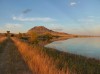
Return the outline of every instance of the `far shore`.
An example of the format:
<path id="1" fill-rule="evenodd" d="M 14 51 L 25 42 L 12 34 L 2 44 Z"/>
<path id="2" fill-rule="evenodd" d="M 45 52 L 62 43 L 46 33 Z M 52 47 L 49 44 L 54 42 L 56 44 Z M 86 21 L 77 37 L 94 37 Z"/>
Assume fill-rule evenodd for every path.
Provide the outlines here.
<path id="1" fill-rule="evenodd" d="M 40 46 L 44 46 L 53 42 L 57 41 L 61 41 L 74 38 L 93 38 L 98 37 L 99 39 L 100 36 L 61 36 L 63 37 L 55 38 L 54 38 L 49 41 L 43 41 L 39 43 Z"/>

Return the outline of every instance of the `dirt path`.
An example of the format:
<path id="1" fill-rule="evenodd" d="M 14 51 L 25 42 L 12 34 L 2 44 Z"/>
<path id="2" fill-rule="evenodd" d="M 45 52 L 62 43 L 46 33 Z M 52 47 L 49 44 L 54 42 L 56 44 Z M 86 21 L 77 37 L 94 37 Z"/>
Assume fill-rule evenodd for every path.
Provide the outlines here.
<path id="1" fill-rule="evenodd" d="M 16 46 L 14 45 L 13 41 L 9 39 L 6 43 L 4 49 L 3 47 L 3 51 L 0 55 L 0 74 L 33 74 L 30 70 L 27 65 L 22 58 L 18 51 Z"/>

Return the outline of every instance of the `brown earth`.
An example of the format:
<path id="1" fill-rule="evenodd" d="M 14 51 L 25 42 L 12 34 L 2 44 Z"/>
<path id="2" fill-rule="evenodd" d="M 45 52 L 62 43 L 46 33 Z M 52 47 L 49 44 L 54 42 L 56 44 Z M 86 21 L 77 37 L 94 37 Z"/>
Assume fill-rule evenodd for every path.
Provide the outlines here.
<path id="1" fill-rule="evenodd" d="M 17 49 L 17 48 L 11 39 L 7 40 L 7 41 L 3 48 L 2 47 L 3 50 L 1 54 L 0 52 L 0 74 L 33 74 L 31 70 L 29 69 L 27 65 L 24 61 L 22 57 Z"/>

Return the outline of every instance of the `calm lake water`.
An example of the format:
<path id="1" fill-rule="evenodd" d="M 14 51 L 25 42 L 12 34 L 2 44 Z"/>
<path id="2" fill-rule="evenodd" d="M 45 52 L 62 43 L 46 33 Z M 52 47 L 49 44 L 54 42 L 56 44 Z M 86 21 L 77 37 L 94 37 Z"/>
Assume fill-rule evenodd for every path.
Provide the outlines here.
<path id="1" fill-rule="evenodd" d="M 97 58 L 95 59 L 100 59 L 100 38 L 74 38 L 70 39 L 61 41 L 56 41 L 49 44 L 44 47 L 48 47 L 58 49 L 58 50 L 67 52 L 76 54 L 88 57 Z"/>

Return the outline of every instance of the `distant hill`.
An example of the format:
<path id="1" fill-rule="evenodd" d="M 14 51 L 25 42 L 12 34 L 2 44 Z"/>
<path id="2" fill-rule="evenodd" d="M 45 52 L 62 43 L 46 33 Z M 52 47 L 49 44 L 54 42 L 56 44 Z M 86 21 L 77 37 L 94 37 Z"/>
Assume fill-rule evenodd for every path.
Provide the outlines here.
<path id="1" fill-rule="evenodd" d="M 43 26 L 36 26 L 32 28 L 26 33 L 34 32 L 37 33 L 41 35 L 42 34 L 49 33 L 53 35 L 63 36 L 67 36 L 71 34 L 61 32 L 57 32 L 52 30 L 50 30 Z"/>

